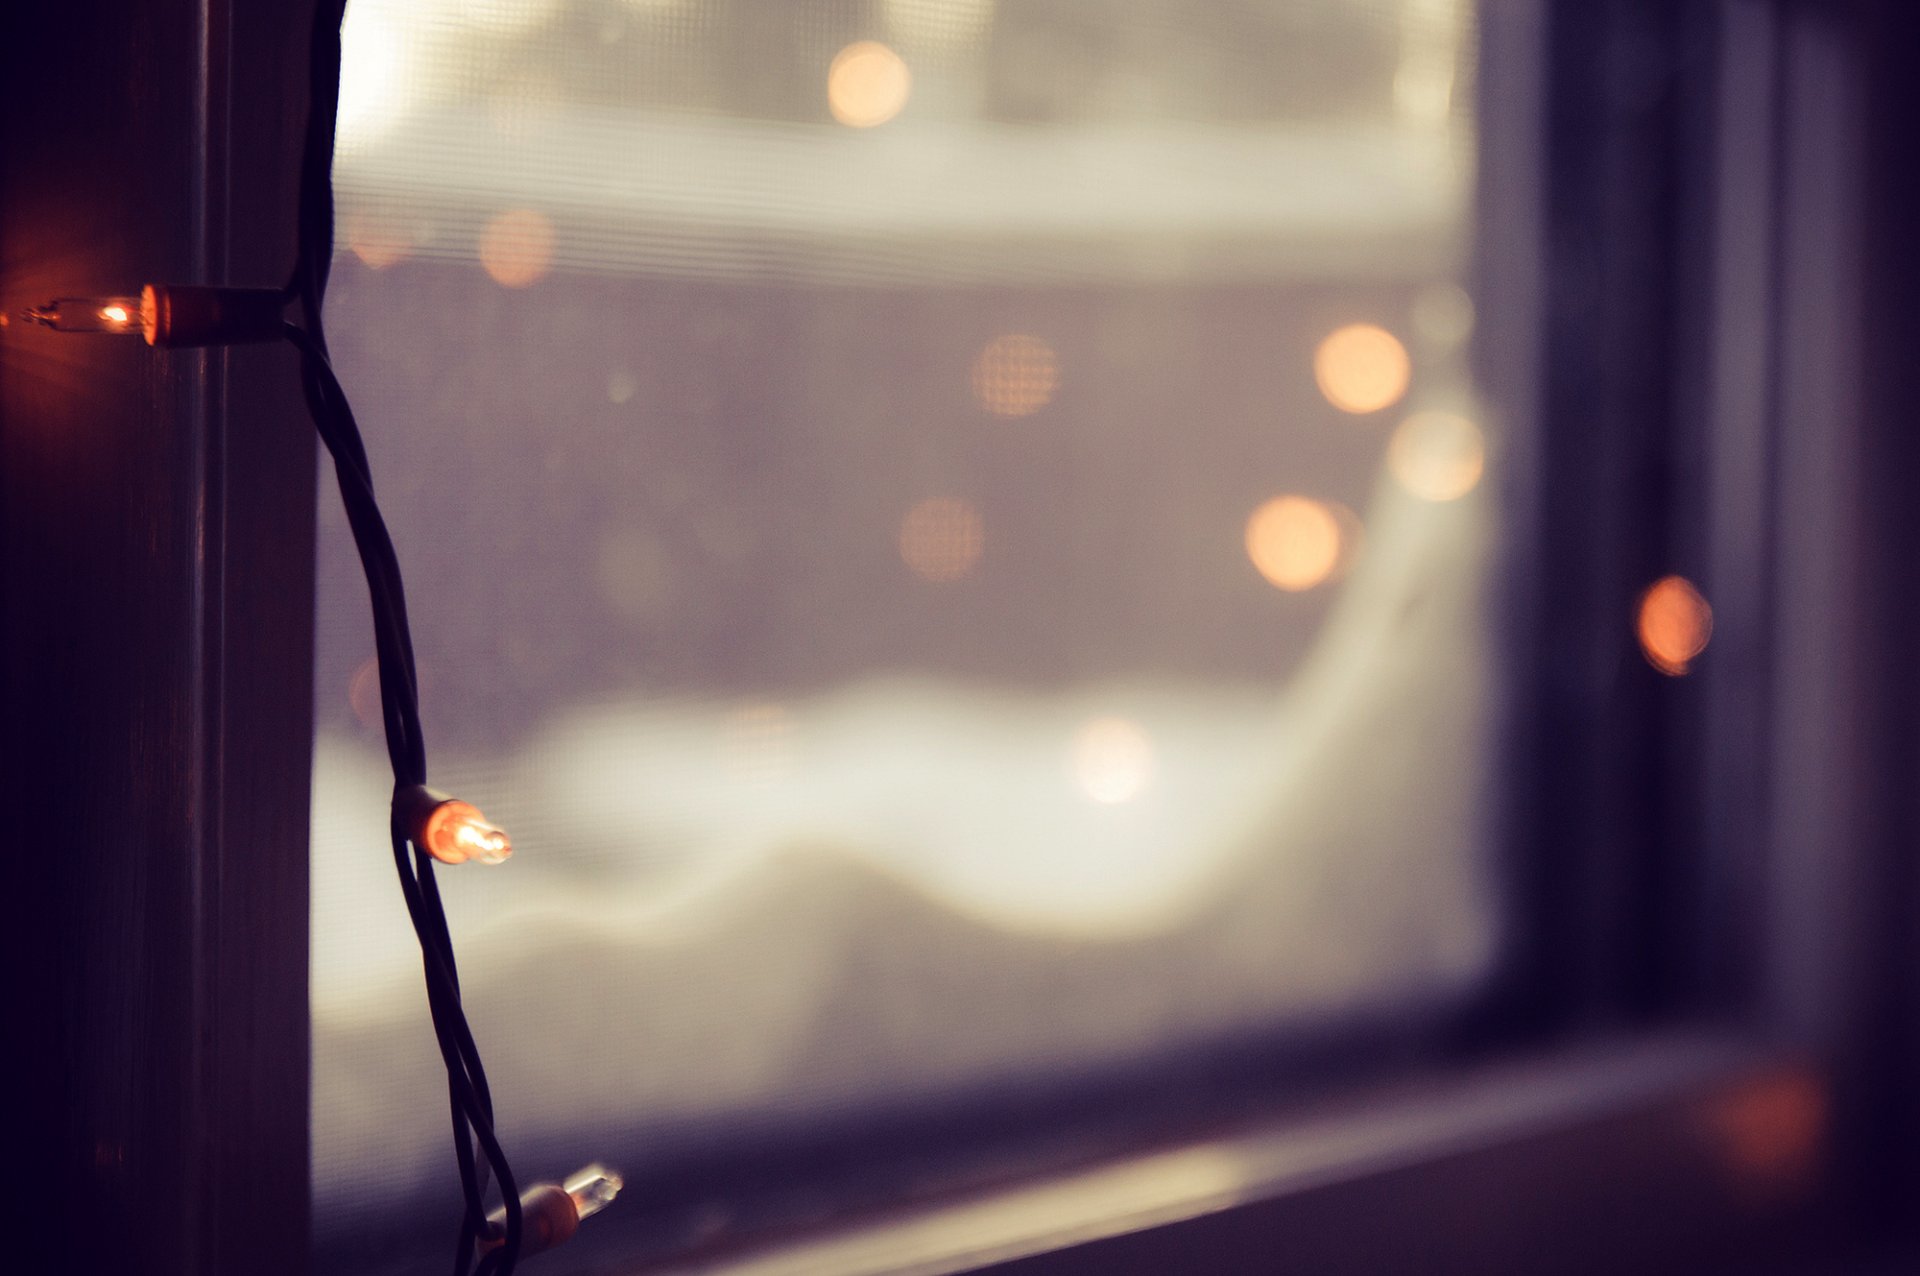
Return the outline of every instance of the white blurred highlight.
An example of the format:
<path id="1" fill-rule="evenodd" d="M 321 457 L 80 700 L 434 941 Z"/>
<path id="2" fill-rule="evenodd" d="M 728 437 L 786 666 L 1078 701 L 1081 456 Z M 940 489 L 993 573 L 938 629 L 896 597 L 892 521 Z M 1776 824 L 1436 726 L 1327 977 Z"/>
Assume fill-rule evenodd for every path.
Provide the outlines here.
<path id="1" fill-rule="evenodd" d="M 1152 778 L 1153 751 L 1150 739 L 1138 724 L 1124 718 L 1108 716 L 1089 721 L 1076 733 L 1073 750 L 1073 771 L 1076 782 L 1086 797 L 1095 802 L 1110 805 L 1129 802 L 1139 795 Z"/>

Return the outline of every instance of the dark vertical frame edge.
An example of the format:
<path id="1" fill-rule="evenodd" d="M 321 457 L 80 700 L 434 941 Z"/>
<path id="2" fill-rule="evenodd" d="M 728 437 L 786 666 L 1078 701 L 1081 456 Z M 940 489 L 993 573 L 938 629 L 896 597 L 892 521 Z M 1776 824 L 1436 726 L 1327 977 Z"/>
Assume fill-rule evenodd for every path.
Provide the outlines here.
<path id="1" fill-rule="evenodd" d="M 157 353 L 113 338 L 77 341 L 13 326 L 0 331 L 0 673 L 5 684 L 0 740 L 16 852 L 6 940 L 17 992 L 10 1030 L 24 1112 L 9 1159 L 19 1182 L 10 1266 L 45 1272 L 298 1273 L 308 1266 L 307 784 L 310 766 L 314 452 L 285 351 Z M 0 16 L 0 75 L 12 103 L 0 122 L 0 306 L 10 310 L 53 295 L 125 291 L 150 280 L 278 285 L 291 263 L 293 164 L 304 108 L 303 26 L 292 9 L 233 0 L 104 0 L 96 5 L 8 5 Z"/>
<path id="2" fill-rule="evenodd" d="M 1686 373 L 1675 366 L 1692 321 L 1680 285 L 1699 281 L 1684 252 L 1700 234 L 1683 174 L 1705 144 L 1698 121 L 1714 80 L 1700 53 L 1709 43 L 1696 8 L 1612 0 L 1572 6 L 1529 0 L 1488 0 L 1481 6 L 1481 160 L 1475 282 L 1482 319 L 1476 334 L 1477 373 L 1503 437 L 1503 539 L 1493 636 L 1505 676 L 1499 844 L 1513 895 L 1501 968 L 1479 1024 L 1507 1041 L 1671 1022 L 1692 990 L 1678 915 L 1690 892 L 1672 843 L 1684 836 L 1691 761 L 1677 746 L 1699 713 L 1694 680 L 1665 680 L 1639 657 L 1632 634 L 1635 597 L 1662 573 L 1696 567 L 1678 562 L 1686 529 L 1671 515 L 1679 487 L 1698 477 L 1683 416 Z"/>
<path id="3" fill-rule="evenodd" d="M 1847 51 L 1863 73 L 1850 80 L 1838 73 L 1832 52 L 1801 70 L 1806 91 L 1825 99 L 1823 116 L 1859 120 L 1850 168 L 1816 168 L 1801 196 L 1808 220 L 1829 245 L 1802 286 L 1825 302 L 1798 336 L 1829 362 L 1827 393 L 1842 421 L 1857 420 L 1857 435 L 1842 431 L 1841 448 L 1850 444 L 1858 484 L 1853 539 L 1862 567 L 1857 591 L 1861 651 L 1855 673 L 1863 743 L 1857 757 L 1864 859 L 1850 884 L 1862 902 L 1844 974 L 1855 994 L 1846 1007 L 1846 1051 L 1858 1148 L 1852 1185 L 1867 1226 L 1902 1228 L 1920 1244 L 1920 1103 L 1913 1080 L 1920 1072 L 1920 798 L 1920 587 L 1915 580 L 1915 503 L 1920 453 L 1914 430 L 1915 404 L 1920 401 L 1920 313 L 1914 302 L 1920 294 L 1920 169 L 1912 146 L 1920 99 L 1913 58 L 1920 45 L 1920 8 L 1903 0 L 1854 0 L 1835 15 L 1815 6 L 1796 17 L 1829 47 L 1852 35 Z M 1836 305 L 1851 306 L 1858 324 L 1820 326 Z M 1817 632 L 1819 617 L 1801 616 L 1801 628 Z"/>

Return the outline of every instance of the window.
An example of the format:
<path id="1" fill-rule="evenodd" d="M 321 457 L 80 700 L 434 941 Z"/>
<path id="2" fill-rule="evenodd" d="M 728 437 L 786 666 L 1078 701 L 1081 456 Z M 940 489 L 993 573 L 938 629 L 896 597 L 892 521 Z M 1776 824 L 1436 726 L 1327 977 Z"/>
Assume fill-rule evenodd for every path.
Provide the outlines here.
<path id="1" fill-rule="evenodd" d="M 859 1059 L 897 1088 L 819 1071 L 784 1107 L 690 1111 L 634 1093 L 652 1074 L 617 1050 L 565 1053 L 613 1078 L 618 1104 L 587 1095 L 578 1068 L 515 1091 L 516 1162 L 534 1174 L 605 1155 L 634 1175 L 633 1194 L 549 1269 L 1105 1272 L 1117 1270 L 1750 1270 L 1826 1240 L 1806 1267 L 1840 1270 L 1845 1244 L 1889 1221 L 1911 1228 L 1913 642 L 1906 545 L 1914 249 L 1905 121 L 1913 14 L 1740 0 L 1704 7 L 1487 1 L 1457 29 L 1454 108 L 1474 102 L 1445 267 L 1410 285 L 1385 249 L 1305 290 L 1293 273 L 1333 257 L 1263 258 L 1230 288 L 1209 271 L 1285 244 L 1180 221 L 1180 191 L 1100 240 L 1007 234 L 926 254 L 872 224 L 806 237 L 807 209 L 734 198 L 731 218 L 588 215 L 652 187 L 470 210 L 429 146 L 378 181 L 379 108 L 342 160 L 365 259 L 342 262 L 383 493 L 418 522 L 402 545 L 457 688 L 429 695 L 442 777 L 465 780 L 523 831 L 518 877 L 457 876 L 489 1053 L 528 1059 L 544 1026 L 511 983 L 537 941 L 558 958 L 606 956 L 581 924 L 699 887 L 688 863 L 772 893 L 811 881 L 823 837 L 780 859 L 785 879 L 743 848 L 823 764 L 818 708 L 892 660 L 882 705 L 926 685 L 1003 759 L 1011 724 L 1055 742 L 1045 771 L 1085 829 L 1128 827 L 1213 757 L 1245 763 L 1259 752 L 1234 737 L 1246 688 L 1283 723 L 1315 683 L 1319 651 L 1385 635 L 1359 616 L 1386 538 L 1362 484 L 1392 447 L 1379 429 L 1326 488 L 1244 493 L 1228 524 L 1245 595 L 1300 620 L 1255 676 L 1233 669 L 1231 606 L 1194 610 L 1177 643 L 1147 624 L 1160 594 L 1106 627 L 964 623 L 980 614 L 1070 617 L 1113 595 L 1099 564 L 1172 562 L 1148 531 L 1181 524 L 1182 501 L 1155 502 L 1153 518 L 1115 518 L 1090 493 L 1121 484 L 1136 458 L 1079 448 L 1100 376 L 1146 388 L 1101 406 L 1122 423 L 1177 399 L 1278 390 L 1276 367 L 1203 349 L 1235 306 L 1276 324 L 1307 293 L 1377 306 L 1408 354 L 1407 395 L 1378 424 L 1396 428 L 1453 363 L 1486 446 L 1478 486 L 1444 510 L 1491 510 L 1471 589 L 1433 593 L 1480 624 L 1485 689 L 1443 763 L 1487 782 L 1463 806 L 1489 891 L 1469 930 L 1488 946 L 1443 980 L 1444 961 L 1399 968 L 1424 985 L 1398 1001 L 1356 984 L 1341 1014 L 1266 1004 L 1240 1033 L 1142 1032 L 1161 1047 L 1035 1061 L 982 1033 L 955 1066 L 1029 1068 L 982 1085 Z M 298 1271 L 305 1246 L 306 562 L 312 456 L 282 351 L 151 353 L 0 324 L 0 728 L 18 819 L 18 1056 L 25 1168 L 18 1261 L 45 1270 Z M 984 30 L 902 4 L 810 13 L 820 25 L 797 40 L 768 13 L 673 27 L 721 7 L 593 5 L 428 13 L 490 56 L 444 82 L 407 76 L 396 120 L 514 84 L 506 140 L 557 107 L 652 119 L 664 136 L 768 136 L 926 153 L 896 142 L 942 121 L 1051 147 L 1122 130 L 1259 133 L 1270 116 L 1361 133 L 1380 75 L 1296 59 L 1297 76 L 1268 86 L 1216 74 L 1224 50 L 1274 51 L 1254 26 L 1193 48 L 1165 30 L 1072 25 L 1074 76 L 956 98 L 953 53 Z M 186 0 L 0 13 L 0 310 L 144 278 L 270 283 L 283 272 L 305 17 Z M 355 1271 L 431 1261 L 454 1204 L 444 1162 L 417 1161 L 405 1111 L 376 1147 L 328 1109 L 350 1101 L 434 1107 L 431 1063 L 380 955 L 340 944 L 340 902 L 370 838 L 332 839 L 376 781 L 356 780 L 357 597 L 324 571 L 315 1037 L 316 1267 Z M 869 633 L 815 597 L 776 613 L 725 605 L 777 596 L 788 575 L 730 577 L 694 522 L 643 527 L 642 567 L 710 555 L 690 613 L 680 601 L 644 633 L 601 571 L 586 501 L 627 515 L 679 510 L 648 486 L 658 473 L 548 473 L 527 440 L 645 413 L 770 528 L 785 572 L 830 561 L 845 609 L 888 618 Z M 614 777 L 702 751 L 726 778 L 641 811 L 649 852 L 596 851 L 585 817 L 541 787 L 581 768 L 542 759 L 569 720 L 600 724 Z M 548 682 L 501 581 L 461 562 L 523 562 L 538 542 L 500 545 L 501 528 L 549 530 L 583 545 L 538 578 L 555 596 L 584 579 L 576 612 L 537 631 L 584 647 L 592 630 L 645 649 L 655 667 L 551 658 Z M 1247 549 L 1254 514 L 1274 495 L 1338 503 L 1336 582 L 1282 590 Z M 519 288 L 476 273 L 484 229 L 501 212 L 543 212 L 554 232 L 547 274 Z M 949 397 L 934 419 L 853 459 L 831 456 L 849 384 L 885 391 L 862 411 Z M 534 88 L 548 47 L 667 26 L 643 91 L 584 57 L 548 62 L 565 90 Z M 635 999 L 601 961 L 554 960 L 567 1021 L 613 1023 Z M 958 884 L 921 934 L 820 928 L 870 983 L 903 977 L 884 958 L 963 915 Z M 1414 319 L 1430 284 L 1453 282 L 1474 301 L 1463 355 L 1437 354 Z M 576 384 L 534 361 L 487 368 L 523 323 L 552 349 L 635 361 Z M 1371 35 L 1431 11 L 1341 5 L 1313 32 L 1365 66 Z M 1205 412 L 1186 452 L 1147 452 L 1158 486 L 1220 482 Z M 619 347 L 593 308 L 547 302 L 589 285 L 642 320 L 661 350 Z M 1404 790 L 1346 788 L 1315 808 L 1340 818 L 1385 817 Z M 807 48 L 812 79 L 693 73 Z M 830 678 L 792 632 L 857 633 L 865 645 Z M 1008 1014 L 1021 997 L 977 1001 L 971 949 L 940 1006 Z M 889 120 L 832 96 L 837 56 L 864 94 L 904 103 Z M 1030 536 L 1092 517 L 1099 537 L 1005 557 Z M 1080 714 L 1066 692 L 1106 695 L 1163 677 L 1170 690 Z M 447 489 L 504 503 L 494 527 L 463 522 Z M 988 461 L 1060 448 L 1046 484 Z M 536 218 L 507 222 L 508 267 L 544 241 Z M 1180 373 L 1116 359 L 1182 337 Z M 1326 730 L 1357 733 L 1365 696 L 1329 698 Z M 1107 960 L 1140 934 L 1050 942 Z M 726 166 L 726 144 L 684 146 L 682 165 Z M 1083 773 L 1072 728 L 1105 721 Z M 844 517 L 795 500 L 793 487 L 835 493 Z M 1304 403 L 1357 431 L 1314 379 Z M 410 352 L 442 352 L 446 376 L 406 371 Z M 913 480 L 914 502 L 874 513 L 889 484 Z M 472 430 L 489 455 L 427 443 Z M 1221 788 L 1186 803 L 1195 837 Z M 694 429 L 699 421 L 755 423 L 757 435 Z M 670 625 L 703 614 L 706 627 L 668 643 Z M 1374 780 L 1396 773 L 1390 753 L 1366 757 Z"/>
<path id="2" fill-rule="evenodd" d="M 338 361 L 357 391 L 415 599 L 437 776 L 513 828 L 513 868 L 450 881 L 474 1013 L 512 1145 L 609 1161 L 684 1198 L 596 1232 L 669 1250 L 797 1217 L 818 1166 L 876 1138 L 900 1164 L 892 1183 L 849 1169 L 844 1197 L 875 1202 L 1077 1156 L 1132 1092 L 1176 1118 L 1199 1105 L 1198 1070 L 1300 1067 L 1311 1052 L 1351 1055 L 1410 1007 L 1430 1035 L 1482 992 L 1506 923 L 1484 794 L 1496 779 L 1485 584 L 1501 518 L 1485 469 L 1503 443 L 1470 373 L 1474 27 L 1470 5 L 1068 3 L 378 5 L 352 8 L 339 175 L 343 251 L 331 294 Z M 359 851 L 386 803 L 371 650 L 345 525 L 323 512 L 315 845 L 316 1188 L 322 1253 L 369 1271 L 366 1212 L 445 1178 L 442 1114 L 415 1100 L 435 1069 L 387 866 Z"/>

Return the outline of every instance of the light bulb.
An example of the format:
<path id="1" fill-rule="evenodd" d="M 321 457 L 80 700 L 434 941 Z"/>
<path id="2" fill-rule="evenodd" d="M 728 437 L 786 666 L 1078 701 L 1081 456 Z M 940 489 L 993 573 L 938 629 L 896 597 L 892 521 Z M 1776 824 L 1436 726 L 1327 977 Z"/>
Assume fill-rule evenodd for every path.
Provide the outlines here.
<path id="1" fill-rule="evenodd" d="M 605 1209 L 624 1187 L 623 1177 L 597 1162 L 576 1172 L 564 1181 L 564 1189 L 573 1201 L 579 1218 L 583 1220 Z"/>
<path id="2" fill-rule="evenodd" d="M 142 298 L 129 296 L 59 298 L 24 312 L 23 319 L 62 332 L 143 336 L 144 332 L 142 317 Z"/>
<path id="3" fill-rule="evenodd" d="M 481 812 L 471 804 L 423 786 L 411 786 L 395 795 L 395 815 L 408 839 L 444 864 L 455 865 L 475 860 L 485 864 L 499 864 L 512 854 L 511 842 L 505 831 L 487 822 Z"/>
<path id="4" fill-rule="evenodd" d="M 59 332 L 141 336 L 149 346 L 182 347 L 236 344 L 280 339 L 284 331 L 287 297 L 281 290 L 148 284 L 135 296 L 66 297 L 24 311 L 21 318 Z"/>
<path id="5" fill-rule="evenodd" d="M 533 1185 L 521 1194 L 522 1230 L 521 1257 L 549 1250 L 574 1236 L 581 1222 L 604 1209 L 624 1186 L 621 1176 L 596 1162 L 568 1177 L 563 1186 L 547 1183 Z M 489 1214 L 491 1235 L 480 1243 L 483 1251 L 503 1245 L 506 1217 L 504 1207 Z"/>
<path id="6" fill-rule="evenodd" d="M 503 830 L 487 822 L 479 810 L 466 802 L 455 799 L 439 804 L 430 815 L 424 828 L 421 844 L 437 859 L 453 865 L 475 859 L 487 864 L 498 864 L 511 856 L 511 841 Z"/>

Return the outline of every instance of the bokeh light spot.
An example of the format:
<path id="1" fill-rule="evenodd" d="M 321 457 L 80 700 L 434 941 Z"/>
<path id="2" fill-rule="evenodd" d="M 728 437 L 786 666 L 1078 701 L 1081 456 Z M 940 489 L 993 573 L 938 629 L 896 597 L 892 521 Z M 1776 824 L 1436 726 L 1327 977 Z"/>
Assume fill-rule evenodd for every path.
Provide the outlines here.
<path id="1" fill-rule="evenodd" d="M 1300 496 L 1280 496 L 1263 503 L 1248 520 L 1245 536 L 1246 551 L 1253 564 L 1272 585 L 1287 591 L 1304 591 L 1327 581 L 1341 563 L 1343 541 L 1340 518 L 1328 504 Z"/>
<path id="2" fill-rule="evenodd" d="M 1397 428 L 1388 446 L 1387 462 L 1390 473 L 1405 490 L 1425 500 L 1439 502 L 1455 500 L 1475 488 L 1483 474 L 1485 462 L 1484 440 L 1480 430 L 1470 419 L 1448 412 L 1428 411 L 1412 414 Z"/>
<path id="3" fill-rule="evenodd" d="M 1355 414 L 1374 413 L 1399 401 L 1407 391 L 1412 367 L 1406 349 L 1397 337 L 1377 325 L 1361 323 L 1340 327 L 1323 339 L 1314 355 L 1315 378 L 1324 396 L 1338 409 Z"/>
<path id="4" fill-rule="evenodd" d="M 1440 350 L 1451 351 L 1463 346 L 1473 333 L 1476 318 L 1476 310 L 1471 296 L 1457 284 L 1439 283 L 1423 288 L 1414 300 L 1411 310 L 1411 320 L 1417 336 L 1424 342 Z"/>
<path id="5" fill-rule="evenodd" d="M 976 357 L 972 370 L 972 389 L 981 406 L 995 415 L 1009 418 L 1033 415 L 1050 402 L 1059 385 L 1058 357 L 1045 340 L 1025 334 L 1005 334 L 990 341 Z"/>
<path id="6" fill-rule="evenodd" d="M 1796 1070 L 1750 1080 L 1710 1103 L 1701 1114 L 1705 1131 L 1737 1187 L 1749 1198 L 1767 1199 L 1805 1194 L 1815 1183 L 1825 1155 L 1832 1118 L 1832 1098 L 1820 1077 L 1808 1070 Z"/>
<path id="7" fill-rule="evenodd" d="M 978 511 L 965 501 L 949 498 L 930 498 L 915 505 L 903 518 L 899 534 L 899 551 L 902 559 L 911 570 L 927 580 L 941 582 L 961 579 L 971 573 L 981 557 L 984 542 L 983 525 Z"/>
<path id="8" fill-rule="evenodd" d="M 1646 658 L 1656 669 L 1671 676 L 1680 676 L 1689 672 L 1690 663 L 1707 647 L 1712 631 L 1712 610 L 1696 586 L 1683 577 L 1675 575 L 1660 579 L 1642 595 L 1639 603 L 1636 626 L 1639 641 Z"/>
<path id="9" fill-rule="evenodd" d="M 360 213 L 352 213 L 343 218 L 343 237 L 348 248 L 363 264 L 374 270 L 382 270 L 399 263 L 409 255 L 412 247 L 410 236 L 400 227 L 391 221 Z"/>
<path id="10" fill-rule="evenodd" d="M 357 721 L 370 732 L 383 730 L 383 714 L 377 657 L 367 657 L 354 671 L 350 678 L 348 688 L 348 702 Z"/>
<path id="11" fill-rule="evenodd" d="M 1143 793 L 1153 774 L 1153 750 L 1149 736 L 1139 724 L 1121 717 L 1108 716 L 1090 720 L 1076 732 L 1072 752 L 1072 767 L 1075 780 L 1082 793 L 1093 802 L 1112 805 L 1128 802 Z"/>
<path id="12" fill-rule="evenodd" d="M 834 58 L 829 68 L 827 90 L 830 110 L 837 121 L 850 127 L 869 128 L 885 123 L 898 115 L 908 101 L 912 79 L 905 62 L 893 49 L 877 41 L 860 41 L 843 48 Z"/>
<path id="13" fill-rule="evenodd" d="M 505 287 L 524 288 L 544 277 L 551 267 L 556 238 L 553 223 L 547 216 L 534 210 L 516 209 L 500 213 L 489 220 L 480 236 L 479 255 L 482 266 L 494 281 Z"/>

